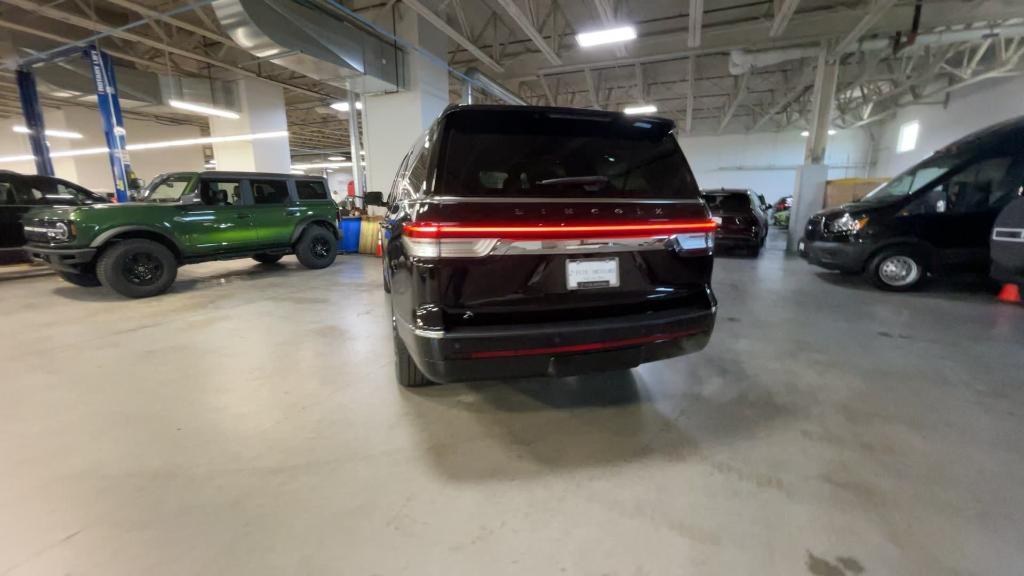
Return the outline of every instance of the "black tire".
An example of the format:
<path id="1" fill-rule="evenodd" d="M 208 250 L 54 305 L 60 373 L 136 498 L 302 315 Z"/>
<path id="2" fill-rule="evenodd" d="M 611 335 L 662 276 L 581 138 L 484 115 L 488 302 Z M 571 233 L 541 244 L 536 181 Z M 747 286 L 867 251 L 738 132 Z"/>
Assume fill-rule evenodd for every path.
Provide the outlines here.
<path id="1" fill-rule="evenodd" d="M 304 231 L 295 245 L 294 250 L 296 257 L 303 266 L 310 269 L 321 269 L 332 265 L 337 255 L 337 241 L 333 234 L 322 227 L 317 225 L 310 225 Z"/>
<path id="2" fill-rule="evenodd" d="M 262 264 L 272 264 L 276 263 L 282 259 L 283 255 L 281 254 L 271 254 L 261 253 L 253 256 L 254 260 Z"/>
<path id="3" fill-rule="evenodd" d="M 76 273 L 72 272 L 58 271 L 58 275 L 65 281 L 71 284 L 82 287 L 97 287 L 101 285 L 100 281 L 94 271 L 88 272 Z"/>
<path id="4" fill-rule="evenodd" d="M 872 258 L 866 267 L 865 276 L 874 286 L 882 290 L 900 292 L 910 291 L 919 288 L 927 275 L 927 267 L 925 263 L 925 259 L 920 251 L 908 246 L 884 249 Z"/>
<path id="5" fill-rule="evenodd" d="M 437 383 L 428 379 L 416 365 L 393 325 L 393 339 L 396 379 L 401 386 L 411 388 L 422 387 L 436 385 Z"/>
<path id="6" fill-rule="evenodd" d="M 165 292 L 175 280 L 178 266 L 175 258 L 169 249 L 157 242 L 144 239 L 130 239 L 116 242 L 104 251 L 97 262 L 97 275 L 102 285 L 130 298 L 144 298 L 154 296 Z"/>
<path id="7" fill-rule="evenodd" d="M 759 257 L 761 251 L 761 247 L 762 246 L 759 245 L 748 248 L 747 252 L 750 257 L 755 258 Z"/>

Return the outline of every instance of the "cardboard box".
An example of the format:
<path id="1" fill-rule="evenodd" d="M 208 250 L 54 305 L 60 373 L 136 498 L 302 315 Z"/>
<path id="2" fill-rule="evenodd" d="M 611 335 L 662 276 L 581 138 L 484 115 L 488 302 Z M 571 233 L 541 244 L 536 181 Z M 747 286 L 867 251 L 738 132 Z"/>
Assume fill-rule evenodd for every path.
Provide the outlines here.
<path id="1" fill-rule="evenodd" d="M 888 178 L 847 178 L 845 179 L 831 180 L 826 183 L 825 203 L 824 207 L 829 208 L 838 206 L 859 200 L 879 186 L 887 182 Z"/>

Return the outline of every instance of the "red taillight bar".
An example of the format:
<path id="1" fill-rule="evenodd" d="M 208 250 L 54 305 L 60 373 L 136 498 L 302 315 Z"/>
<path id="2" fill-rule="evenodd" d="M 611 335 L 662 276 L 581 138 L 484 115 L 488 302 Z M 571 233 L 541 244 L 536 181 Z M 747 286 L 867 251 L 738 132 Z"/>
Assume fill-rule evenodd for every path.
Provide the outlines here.
<path id="1" fill-rule="evenodd" d="M 717 225 L 711 220 L 675 220 L 673 221 L 649 221 L 632 223 L 559 225 L 555 224 L 515 225 L 481 225 L 458 223 L 444 223 L 426 222 L 405 224 L 404 233 L 412 238 L 432 239 L 449 238 L 495 238 L 516 240 L 611 238 L 618 237 L 665 236 L 679 233 L 694 232 L 713 232 Z"/>
<path id="2" fill-rule="evenodd" d="M 627 347 L 666 341 L 693 335 L 708 329 L 704 327 L 683 331 L 659 334 L 649 336 L 589 343 L 538 348 L 469 352 L 468 357 L 476 359 L 513 357 L 537 355 L 548 355 L 585 352 Z"/>

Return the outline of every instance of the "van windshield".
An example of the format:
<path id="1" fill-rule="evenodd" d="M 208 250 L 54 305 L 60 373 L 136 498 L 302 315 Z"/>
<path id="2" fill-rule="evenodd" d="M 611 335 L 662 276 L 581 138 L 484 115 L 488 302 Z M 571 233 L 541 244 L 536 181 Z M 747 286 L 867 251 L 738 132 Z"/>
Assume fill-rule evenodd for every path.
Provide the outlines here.
<path id="1" fill-rule="evenodd" d="M 863 197 L 859 202 L 870 203 L 881 203 L 906 196 L 916 191 L 937 178 L 942 176 L 961 163 L 964 154 L 945 154 L 933 156 L 907 170 Z"/>
<path id="2" fill-rule="evenodd" d="M 697 198 L 697 189 L 691 172 L 668 123 L 601 115 L 585 116 L 541 112 L 465 111 L 452 114 L 445 122 L 444 148 L 440 160 L 435 193 L 451 196 L 672 198 Z"/>

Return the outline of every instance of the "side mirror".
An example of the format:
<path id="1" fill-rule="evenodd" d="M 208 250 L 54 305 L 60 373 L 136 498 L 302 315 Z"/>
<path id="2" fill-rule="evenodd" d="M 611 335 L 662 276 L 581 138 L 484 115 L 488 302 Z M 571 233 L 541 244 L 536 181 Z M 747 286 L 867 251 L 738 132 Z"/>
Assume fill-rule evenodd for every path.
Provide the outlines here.
<path id="1" fill-rule="evenodd" d="M 385 206 L 384 202 L 383 193 L 379 191 L 372 191 L 370 192 L 366 192 L 364 196 L 364 204 L 367 206 Z"/>

